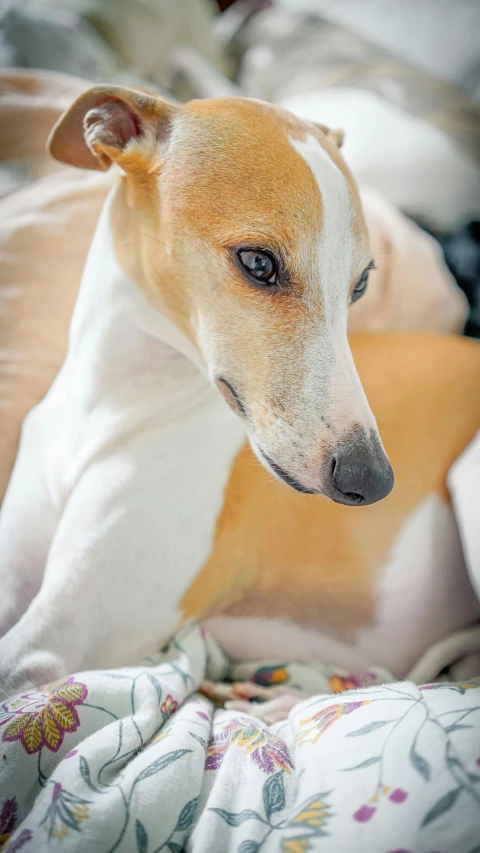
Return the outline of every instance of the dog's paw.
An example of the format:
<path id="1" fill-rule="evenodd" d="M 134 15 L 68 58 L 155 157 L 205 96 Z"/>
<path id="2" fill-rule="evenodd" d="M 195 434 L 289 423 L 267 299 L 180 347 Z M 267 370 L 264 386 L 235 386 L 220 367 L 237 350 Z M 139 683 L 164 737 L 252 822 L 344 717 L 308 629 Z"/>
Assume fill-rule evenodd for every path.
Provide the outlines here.
<path id="1" fill-rule="evenodd" d="M 262 702 L 251 702 L 236 699 L 225 702 L 225 709 L 247 713 L 264 722 L 268 725 L 283 721 L 287 719 L 291 710 L 300 702 L 307 698 L 306 694 L 299 690 L 295 692 L 285 692 L 269 700 Z"/>
<path id="2" fill-rule="evenodd" d="M 285 720 L 293 707 L 310 695 L 298 689 L 281 685 L 269 687 L 264 687 L 251 682 L 217 683 L 206 681 L 202 683 L 201 692 L 218 706 L 222 706 L 227 710 L 240 711 L 261 720 L 269 725 Z"/>

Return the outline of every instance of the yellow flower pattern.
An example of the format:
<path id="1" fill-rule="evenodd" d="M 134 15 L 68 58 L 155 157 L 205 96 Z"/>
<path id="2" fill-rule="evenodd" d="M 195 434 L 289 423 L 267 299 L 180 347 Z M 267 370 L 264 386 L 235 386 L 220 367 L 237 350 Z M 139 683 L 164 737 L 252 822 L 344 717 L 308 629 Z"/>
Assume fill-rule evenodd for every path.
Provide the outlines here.
<path id="1" fill-rule="evenodd" d="M 329 815 L 329 807 L 326 802 L 320 799 L 314 799 L 297 814 L 291 821 L 291 825 L 304 824 L 311 827 L 320 827 L 324 825 Z"/>
<path id="2" fill-rule="evenodd" d="M 373 673 L 342 674 L 318 665 L 302 679 L 303 667 L 265 662 L 261 665 L 226 664 L 197 626 L 177 636 L 167 649 L 138 666 L 89 673 L 51 684 L 0 704 L 0 844 L 11 853 L 28 853 L 53 847 L 66 853 L 87 850 L 97 841 L 109 853 L 152 853 L 156 849 L 178 851 L 188 848 L 201 831 L 214 849 L 230 849 L 244 853 L 314 853 L 318 850 L 353 850 L 359 837 L 369 851 L 381 837 L 384 850 L 416 850 L 412 836 L 421 829 L 427 850 L 433 849 L 431 830 L 442 833 L 443 850 L 457 849 L 459 838 L 475 831 L 477 814 L 472 804 L 480 795 L 480 752 L 477 735 L 480 718 L 480 680 L 417 686 L 408 682 L 366 685 Z M 237 667 L 244 677 L 248 667 L 256 670 L 255 681 L 269 685 L 284 683 L 311 690 L 312 678 L 322 679 L 318 694 L 293 708 L 288 719 L 269 726 L 255 717 L 259 707 L 252 703 L 250 711 L 218 710 L 195 689 L 212 672 L 224 672 L 228 687 Z M 430 736 L 434 717 L 442 738 Z M 330 695 L 327 689 L 348 692 L 341 695 Z"/>
<path id="3" fill-rule="evenodd" d="M 3 705 L 0 710 L 0 726 L 5 726 L 1 737 L 4 742 L 19 740 L 28 754 L 38 752 L 43 746 L 56 753 L 64 741 L 64 734 L 76 732 L 80 724 L 77 707 L 85 701 L 88 691 L 84 684 L 74 681 L 73 677 L 64 682 L 58 682 L 48 686 L 42 691 L 23 694 L 20 698 Z"/>
<path id="4" fill-rule="evenodd" d="M 284 840 L 282 843 L 282 853 L 305 853 L 312 849 L 309 838 L 298 838 L 296 839 Z"/>
<path id="5" fill-rule="evenodd" d="M 363 706 L 369 704 L 369 700 L 362 700 L 360 701 L 328 704 L 312 715 L 300 721 L 300 727 L 297 736 L 297 742 L 299 746 L 308 743 L 315 744 L 324 732 L 338 720 L 344 716 L 350 714 Z"/>

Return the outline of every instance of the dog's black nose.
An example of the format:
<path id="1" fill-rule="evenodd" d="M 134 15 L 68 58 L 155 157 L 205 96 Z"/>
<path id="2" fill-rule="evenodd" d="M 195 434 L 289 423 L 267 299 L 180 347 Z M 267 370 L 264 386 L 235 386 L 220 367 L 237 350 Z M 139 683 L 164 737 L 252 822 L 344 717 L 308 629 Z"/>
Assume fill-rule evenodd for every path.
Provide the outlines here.
<path id="1" fill-rule="evenodd" d="M 339 446 L 335 449 L 330 461 L 330 472 L 328 494 L 334 501 L 353 506 L 359 505 L 364 506 L 374 503 L 386 497 L 392 490 L 394 483 L 394 475 L 388 459 L 376 435 L 370 438 L 362 431 L 357 430 Z"/>

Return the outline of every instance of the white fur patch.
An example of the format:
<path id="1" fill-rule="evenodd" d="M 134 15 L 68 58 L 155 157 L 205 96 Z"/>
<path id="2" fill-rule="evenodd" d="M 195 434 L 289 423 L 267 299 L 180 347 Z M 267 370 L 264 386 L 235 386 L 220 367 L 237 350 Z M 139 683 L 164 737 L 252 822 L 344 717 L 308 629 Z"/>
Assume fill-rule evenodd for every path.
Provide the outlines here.
<path id="1" fill-rule="evenodd" d="M 361 649 L 333 636 L 310 629 L 305 629 L 298 625 L 279 619 L 244 617 L 218 616 L 205 621 L 205 627 L 210 631 L 230 659 L 240 661 L 254 661 L 265 660 L 304 663 L 327 663 L 347 668 L 363 668 L 371 663 Z"/>
<path id="2" fill-rule="evenodd" d="M 479 607 L 466 570 L 458 531 L 451 507 L 441 502 L 435 493 L 426 498 L 407 521 L 393 546 L 390 558 L 382 575 L 379 606 L 375 625 L 361 634 L 357 642 L 370 652 L 372 659 L 387 666 L 396 674 L 405 675 L 427 648 L 453 632 L 470 624 L 478 617 Z"/>
<path id="3" fill-rule="evenodd" d="M 347 325 L 350 283 L 353 275 L 352 265 L 353 245 L 352 227 L 353 211 L 348 186 L 344 176 L 317 139 L 308 134 L 306 141 L 291 140 L 291 144 L 307 163 L 315 178 L 322 200 L 322 224 L 318 239 L 317 268 L 316 272 L 322 299 L 322 318 L 318 324 L 318 332 L 305 345 L 305 369 L 304 392 L 306 400 L 313 401 L 324 410 L 328 406 L 334 413 L 332 439 L 337 431 L 336 426 L 339 421 L 342 429 L 361 424 L 367 432 L 375 428 L 375 423 L 357 373 L 347 340 Z"/>
<path id="4" fill-rule="evenodd" d="M 237 660 L 266 660 L 327 663 L 352 669 L 378 665 L 384 666 L 397 676 L 405 676 L 428 647 L 457 630 L 470 624 L 477 618 L 479 608 L 466 571 L 457 529 L 450 507 L 440 502 L 436 495 L 430 495 L 418 508 L 404 526 L 393 547 L 391 556 L 382 574 L 380 598 L 374 625 L 350 639 L 322 631 L 322 625 L 315 631 L 279 619 L 226 617 L 220 616 L 209 620 L 206 625 L 231 658 Z"/>
<path id="5" fill-rule="evenodd" d="M 322 204 L 322 226 L 319 234 L 318 251 L 318 277 L 323 299 L 324 314 L 327 322 L 338 322 L 339 316 L 343 318 L 342 327 L 347 325 L 348 293 L 351 276 L 352 252 L 352 208 L 347 184 L 344 176 L 318 141 L 312 135 L 308 135 L 305 141 L 291 140 L 291 144 L 310 167 L 320 192 Z"/>

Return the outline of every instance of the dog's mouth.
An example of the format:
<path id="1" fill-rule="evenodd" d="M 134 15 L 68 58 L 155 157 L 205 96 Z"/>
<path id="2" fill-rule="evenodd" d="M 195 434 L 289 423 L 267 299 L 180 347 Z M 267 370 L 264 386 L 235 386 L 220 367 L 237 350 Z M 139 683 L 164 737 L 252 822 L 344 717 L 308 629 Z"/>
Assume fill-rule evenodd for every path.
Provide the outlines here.
<path id="1" fill-rule="evenodd" d="M 299 493 L 308 494 L 321 494 L 319 490 L 312 489 L 302 484 L 292 475 L 286 471 L 266 454 L 255 442 L 256 450 L 264 463 L 274 476 Z M 249 419 L 245 405 L 235 387 L 227 380 L 222 376 L 216 378 L 215 383 L 218 389 L 232 410 L 244 417 L 248 422 Z"/>
<path id="2" fill-rule="evenodd" d="M 248 419 L 247 411 L 243 402 L 234 386 L 228 381 L 224 377 L 220 376 L 215 379 L 215 383 L 221 395 L 233 411 L 237 414 L 247 419 Z"/>
<path id="3" fill-rule="evenodd" d="M 277 478 L 281 480 L 296 491 L 305 494 L 320 494 L 320 492 L 309 488 L 303 485 L 294 477 L 287 472 L 270 458 L 260 447 L 258 450 L 263 459 Z"/>
<path id="4" fill-rule="evenodd" d="M 337 503 L 349 506 L 367 506 L 388 496 L 393 487 L 394 477 L 390 464 L 378 436 L 371 428 L 369 432 L 364 427 L 356 423 L 339 443 L 323 453 L 317 464 L 311 466 L 311 471 L 305 470 L 307 486 L 269 456 L 262 448 L 257 441 L 255 426 L 242 399 L 234 387 L 222 377 L 218 377 L 216 381 L 217 388 L 233 411 L 245 419 L 251 446 L 258 458 L 275 478 L 299 493 L 311 495 L 322 495 Z"/>

